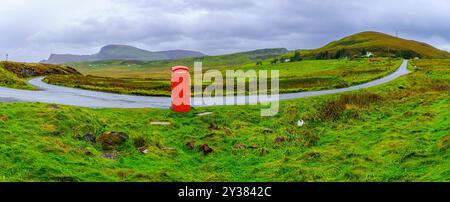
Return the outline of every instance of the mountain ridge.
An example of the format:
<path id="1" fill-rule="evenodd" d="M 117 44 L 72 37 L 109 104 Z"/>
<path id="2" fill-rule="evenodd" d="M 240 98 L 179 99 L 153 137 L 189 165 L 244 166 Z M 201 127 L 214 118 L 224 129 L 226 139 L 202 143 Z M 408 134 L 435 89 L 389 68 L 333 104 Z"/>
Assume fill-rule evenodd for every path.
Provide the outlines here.
<path id="1" fill-rule="evenodd" d="M 40 63 L 53 64 L 61 64 L 71 62 L 93 61 L 104 60 L 135 60 L 144 61 L 165 60 L 185 58 L 207 56 L 202 53 L 197 51 L 185 50 L 178 50 L 156 51 L 154 52 L 138 48 L 132 46 L 126 45 L 111 44 L 102 47 L 99 52 L 91 55 L 62 54 L 51 54 L 49 58 L 45 60 L 40 61 Z"/>

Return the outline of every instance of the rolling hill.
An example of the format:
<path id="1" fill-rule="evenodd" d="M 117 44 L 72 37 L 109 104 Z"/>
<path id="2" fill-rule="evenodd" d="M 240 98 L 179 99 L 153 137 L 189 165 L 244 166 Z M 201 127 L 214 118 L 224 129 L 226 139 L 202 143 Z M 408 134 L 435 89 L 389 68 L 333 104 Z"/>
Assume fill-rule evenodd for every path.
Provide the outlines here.
<path id="1" fill-rule="evenodd" d="M 30 63 L 11 62 L 7 62 L 3 61 L 4 62 L 0 62 L 0 86 L 23 89 L 35 89 L 26 82 L 27 78 L 38 76 L 45 76 L 54 74 L 65 75 L 81 75 L 78 71 L 70 67 L 63 65 L 40 64 Z"/>
<path id="2" fill-rule="evenodd" d="M 98 53 L 91 55 L 84 55 L 62 54 L 51 54 L 49 59 L 41 61 L 41 63 L 52 64 L 61 64 L 71 62 L 93 61 L 104 60 L 132 60 L 145 61 L 164 60 L 196 57 L 205 56 L 203 53 L 194 51 L 184 50 L 173 50 L 154 52 L 149 51 L 137 48 L 132 46 L 122 45 L 108 45 L 101 48 L 101 49 Z"/>
<path id="3" fill-rule="evenodd" d="M 335 59 L 347 57 L 355 57 L 362 56 L 369 52 L 373 53 L 377 57 L 390 56 L 397 57 L 412 58 L 416 57 L 425 58 L 450 58 L 450 53 L 436 48 L 426 43 L 404 39 L 378 32 L 367 31 L 355 34 L 330 43 L 320 48 L 312 50 L 303 51 L 304 58 L 317 59 Z"/>

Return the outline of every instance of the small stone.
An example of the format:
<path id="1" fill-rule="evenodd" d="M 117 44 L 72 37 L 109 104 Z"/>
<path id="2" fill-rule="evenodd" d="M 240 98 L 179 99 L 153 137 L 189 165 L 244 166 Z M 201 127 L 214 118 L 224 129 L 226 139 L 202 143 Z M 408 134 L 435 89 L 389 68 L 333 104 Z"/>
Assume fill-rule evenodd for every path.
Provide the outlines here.
<path id="1" fill-rule="evenodd" d="M 195 145 L 195 141 L 189 141 L 185 144 L 187 148 L 191 150 L 194 149 Z"/>
<path id="2" fill-rule="evenodd" d="M 248 148 L 252 149 L 256 149 L 260 146 L 256 144 L 251 144 L 253 145 L 248 146 Z"/>
<path id="3" fill-rule="evenodd" d="M 204 145 L 200 145 L 199 149 L 206 155 L 214 151 L 213 150 L 213 149 L 208 146 L 207 144 L 202 144 Z"/>
<path id="4" fill-rule="evenodd" d="M 83 137 L 84 141 L 92 143 L 95 143 L 96 141 L 96 137 L 94 135 L 87 133 L 89 134 L 84 135 Z"/>

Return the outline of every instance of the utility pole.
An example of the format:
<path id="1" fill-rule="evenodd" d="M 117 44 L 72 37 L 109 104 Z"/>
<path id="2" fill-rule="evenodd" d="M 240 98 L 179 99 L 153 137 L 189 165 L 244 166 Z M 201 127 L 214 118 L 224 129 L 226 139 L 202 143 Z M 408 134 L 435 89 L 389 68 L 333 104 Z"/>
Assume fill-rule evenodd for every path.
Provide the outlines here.
<path id="1" fill-rule="evenodd" d="M 6 54 L 6 62 L 8 62 L 8 54 Z"/>

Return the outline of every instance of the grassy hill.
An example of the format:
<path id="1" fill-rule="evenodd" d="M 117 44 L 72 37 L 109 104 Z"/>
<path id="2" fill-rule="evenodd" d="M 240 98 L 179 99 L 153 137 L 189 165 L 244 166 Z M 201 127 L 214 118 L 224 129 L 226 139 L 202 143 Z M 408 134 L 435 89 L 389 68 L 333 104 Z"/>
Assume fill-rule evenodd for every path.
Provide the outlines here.
<path id="1" fill-rule="evenodd" d="M 269 62 L 264 61 L 262 65 L 257 65 L 253 63 L 237 66 L 218 68 L 225 75 L 225 70 L 234 69 L 238 68 L 244 70 L 279 70 L 280 76 L 280 92 L 283 93 L 308 91 L 329 89 L 346 87 L 370 81 L 384 76 L 392 72 L 399 67 L 401 63 L 401 59 L 389 60 L 384 58 L 374 62 L 369 62 L 365 59 L 343 60 L 307 60 L 299 62 L 295 62 L 272 64 Z M 161 79 L 155 78 L 117 78 L 93 76 L 73 75 L 55 75 L 47 76 L 44 81 L 53 84 L 86 89 L 128 94 L 147 95 L 155 95 L 170 96 L 171 92 L 170 71 L 166 70 L 164 76 L 161 72 Z M 155 77 L 155 72 L 147 75 Z M 212 83 L 204 83 L 205 88 Z"/>
<path id="2" fill-rule="evenodd" d="M 450 53 L 442 50 L 437 49 L 425 43 L 416 41 L 399 38 L 382 33 L 376 32 L 361 32 L 330 43 L 323 47 L 317 49 L 305 51 L 302 52 L 305 57 L 315 59 L 324 59 L 348 57 L 352 57 L 365 55 L 369 51 L 373 53 L 376 57 L 389 56 L 409 58 L 417 57 L 424 58 L 450 58 Z"/>
<path id="3" fill-rule="evenodd" d="M 254 51 L 215 56 L 207 56 L 201 57 L 170 60 L 163 60 L 143 62 L 144 61 L 120 61 L 122 60 L 88 62 L 68 63 L 82 73 L 86 75 L 105 77 L 167 79 L 170 74 L 170 67 L 178 65 L 184 65 L 192 68 L 194 61 L 202 61 L 205 69 L 234 69 L 244 65 L 254 64 L 258 61 L 263 61 L 264 64 L 270 63 L 274 58 L 288 58 L 293 56 L 296 51 L 288 51 L 285 49 L 264 49 Z M 323 47 L 311 50 L 300 50 L 301 56 L 305 59 L 330 59 L 351 58 L 365 56 L 367 52 L 373 53 L 375 57 L 392 57 L 413 58 L 417 57 L 422 58 L 450 58 L 450 53 L 442 50 L 437 49 L 427 44 L 421 42 L 399 38 L 382 33 L 376 32 L 361 32 L 330 43 Z"/>

